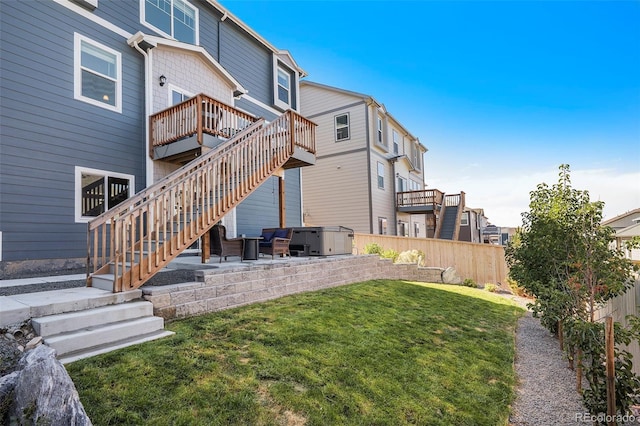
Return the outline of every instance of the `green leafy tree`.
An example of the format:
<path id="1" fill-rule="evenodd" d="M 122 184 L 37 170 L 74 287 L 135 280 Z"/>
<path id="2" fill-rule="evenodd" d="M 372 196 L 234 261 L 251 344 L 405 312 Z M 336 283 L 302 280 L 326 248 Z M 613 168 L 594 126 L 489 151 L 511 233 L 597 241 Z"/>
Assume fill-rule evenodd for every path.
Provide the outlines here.
<path id="1" fill-rule="evenodd" d="M 604 371 L 602 367 L 604 348 L 604 336 L 602 324 L 594 323 L 596 310 L 610 299 L 622 294 L 634 284 L 632 278 L 635 268 L 632 262 L 624 257 L 624 251 L 612 248 L 616 233 L 611 228 L 601 225 L 604 203 L 590 201 L 588 192 L 574 189 L 571 185 L 569 165 L 560 165 L 558 183 L 552 186 L 542 183 L 531 194 L 529 212 L 522 213 L 523 223 L 516 236 L 506 250 L 506 257 L 510 270 L 510 277 L 536 299 L 531 305 L 534 316 L 539 317 L 543 325 L 556 334 L 560 320 L 567 325 L 565 332 L 570 349 L 580 349 L 584 355 L 579 362 L 583 362 L 589 387 L 583 396 L 585 403 L 592 413 L 598 414 L 606 404 L 606 393 L 603 395 Z M 640 390 L 638 378 L 631 372 L 631 357 L 628 352 L 617 350 L 616 375 L 617 386 L 625 392 L 617 398 L 619 408 L 624 414 Z M 617 327 L 620 338 L 617 343 L 625 343 L 627 339 L 638 338 L 637 330 L 624 330 L 619 323 Z"/>

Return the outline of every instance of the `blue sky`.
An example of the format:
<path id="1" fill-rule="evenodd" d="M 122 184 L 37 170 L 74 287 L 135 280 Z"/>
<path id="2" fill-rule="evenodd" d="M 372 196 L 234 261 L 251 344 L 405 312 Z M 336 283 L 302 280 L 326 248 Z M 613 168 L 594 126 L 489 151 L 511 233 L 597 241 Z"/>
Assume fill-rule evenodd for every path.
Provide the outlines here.
<path id="1" fill-rule="evenodd" d="M 492 1 L 272 1 L 222 0 L 224 6 L 278 48 L 289 50 L 300 66 L 308 72 L 308 80 L 367 94 L 377 99 L 429 149 L 425 157 L 427 186 L 451 193 L 466 191 L 468 206 L 483 208 L 492 223 L 503 226 L 520 226 L 522 212 L 528 210 L 529 194 L 539 182 L 556 183 L 559 164 L 570 163 L 574 188 L 588 190 L 593 200 L 604 201 L 606 219 L 640 207 L 640 1 Z"/>

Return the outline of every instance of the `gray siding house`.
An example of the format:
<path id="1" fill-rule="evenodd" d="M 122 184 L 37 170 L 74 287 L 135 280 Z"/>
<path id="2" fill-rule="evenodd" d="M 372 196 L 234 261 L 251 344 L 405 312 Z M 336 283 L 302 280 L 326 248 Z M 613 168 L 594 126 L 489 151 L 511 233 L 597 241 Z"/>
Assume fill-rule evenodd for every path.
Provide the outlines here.
<path id="1" fill-rule="evenodd" d="M 306 75 L 287 51 L 278 50 L 220 4 L 210 0 L 139 0 L 117 1 L 95 0 L 61 0 L 25 1 L 9 0 L 0 2 L 0 204 L 0 280 L 27 272 L 72 269 L 85 265 L 87 257 L 87 223 L 210 149 L 206 142 L 182 157 L 168 148 L 151 146 L 151 116 L 201 93 L 246 114 L 272 121 L 288 110 L 299 111 L 299 80 Z M 278 226 L 280 210 L 278 186 L 284 182 L 287 226 L 302 226 L 302 194 L 300 169 L 291 166 L 284 171 L 286 178 L 272 176 L 222 219 L 230 234 L 258 235 L 263 227 Z M 164 121 L 164 131 L 170 134 L 172 123 Z"/>

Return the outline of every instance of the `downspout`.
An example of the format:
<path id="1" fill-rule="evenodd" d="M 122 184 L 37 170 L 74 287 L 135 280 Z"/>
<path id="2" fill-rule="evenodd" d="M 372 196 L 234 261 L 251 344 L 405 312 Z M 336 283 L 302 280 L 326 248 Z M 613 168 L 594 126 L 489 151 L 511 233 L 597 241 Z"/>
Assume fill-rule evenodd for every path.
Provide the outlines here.
<path id="1" fill-rule="evenodd" d="M 138 39 L 132 42 L 134 48 L 143 55 L 145 64 L 145 129 L 144 134 L 145 144 L 145 170 L 146 174 L 145 181 L 145 187 L 149 186 L 154 182 L 153 161 L 151 158 L 149 150 L 149 119 L 151 112 L 152 97 L 150 72 L 151 68 L 151 55 L 139 46 Z"/>
<path id="2" fill-rule="evenodd" d="M 369 233 L 374 235 L 373 228 L 373 212 L 372 189 L 371 154 L 370 131 L 371 133 L 369 116 L 371 101 L 365 103 L 365 121 L 366 135 L 367 157 L 367 161 L 368 191 L 368 204 L 369 215 L 370 229 Z"/>

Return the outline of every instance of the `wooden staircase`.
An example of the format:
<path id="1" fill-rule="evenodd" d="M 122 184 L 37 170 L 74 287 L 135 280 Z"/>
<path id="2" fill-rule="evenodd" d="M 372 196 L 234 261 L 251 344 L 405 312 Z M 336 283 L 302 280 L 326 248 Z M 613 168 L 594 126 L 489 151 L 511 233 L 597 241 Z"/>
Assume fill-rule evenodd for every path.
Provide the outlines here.
<path id="1" fill-rule="evenodd" d="M 88 223 L 87 285 L 115 292 L 127 291 L 138 288 L 203 235 L 226 214 L 239 204 L 279 169 L 300 166 L 295 153 L 315 154 L 315 124 L 290 109 L 268 125 L 261 118 L 233 135 L 229 140 L 204 153 L 178 170 Z M 202 127 L 201 118 L 197 127 Z"/>

